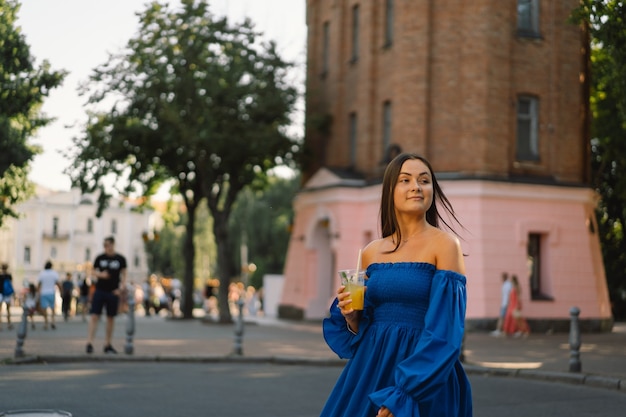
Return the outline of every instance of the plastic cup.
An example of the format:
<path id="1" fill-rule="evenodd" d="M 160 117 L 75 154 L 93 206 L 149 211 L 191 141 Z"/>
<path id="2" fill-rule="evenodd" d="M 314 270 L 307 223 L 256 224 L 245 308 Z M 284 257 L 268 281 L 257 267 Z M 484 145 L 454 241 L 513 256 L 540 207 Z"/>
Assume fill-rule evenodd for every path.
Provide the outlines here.
<path id="1" fill-rule="evenodd" d="M 364 306 L 364 291 L 365 271 L 357 271 L 356 269 L 338 270 L 341 280 L 341 284 L 346 287 L 345 291 L 350 292 L 351 303 L 346 307 L 350 307 L 354 310 L 363 310 Z"/>

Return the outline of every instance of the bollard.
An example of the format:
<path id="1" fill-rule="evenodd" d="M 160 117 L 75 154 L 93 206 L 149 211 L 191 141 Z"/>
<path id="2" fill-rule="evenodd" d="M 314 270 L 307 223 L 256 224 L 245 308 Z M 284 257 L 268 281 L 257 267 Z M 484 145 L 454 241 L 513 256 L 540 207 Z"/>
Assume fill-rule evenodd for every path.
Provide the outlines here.
<path id="1" fill-rule="evenodd" d="M 16 358 L 23 357 L 25 354 L 23 347 L 27 335 L 28 321 L 28 309 L 23 307 L 22 319 L 18 327 L 17 334 L 17 339 L 15 351 L 14 355 Z"/>
<path id="2" fill-rule="evenodd" d="M 234 346 L 232 354 L 234 356 L 243 356 L 243 347 L 242 349 L 244 328 L 243 317 L 243 309 L 244 305 L 243 294 L 241 294 L 237 302 L 239 313 L 237 320 L 235 324 L 235 331 Z"/>
<path id="3" fill-rule="evenodd" d="M 132 291 L 128 291 L 128 319 L 126 329 L 126 342 L 124 350 L 126 354 L 133 354 L 134 350 L 133 341 L 133 337 L 135 330 L 135 296 L 134 287 Z"/>
<path id="4" fill-rule="evenodd" d="M 465 355 L 465 337 L 466 333 L 464 332 L 461 344 L 459 356 L 459 360 L 461 363 L 465 363 L 466 358 Z"/>
<path id="5" fill-rule="evenodd" d="M 570 310 L 571 321 L 570 324 L 570 332 L 569 339 L 570 347 L 570 351 L 569 372 L 581 372 L 582 368 L 580 358 L 580 353 L 581 341 L 579 325 L 578 318 L 580 311 L 578 307 L 572 307 Z"/>

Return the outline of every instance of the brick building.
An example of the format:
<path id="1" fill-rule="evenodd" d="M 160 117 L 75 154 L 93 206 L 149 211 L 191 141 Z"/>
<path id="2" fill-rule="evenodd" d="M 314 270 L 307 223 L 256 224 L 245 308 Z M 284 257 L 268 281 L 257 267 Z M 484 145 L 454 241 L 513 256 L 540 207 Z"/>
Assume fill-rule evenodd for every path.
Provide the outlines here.
<path id="1" fill-rule="evenodd" d="M 420 153 L 430 160 L 465 229 L 459 231 L 466 257 L 469 298 L 467 316 L 470 327 L 487 328 L 494 324 L 499 308 L 501 273 L 516 274 L 521 281 L 524 312 L 535 329 L 567 327 L 571 306 L 581 309 L 581 322 L 593 331 L 610 329 L 612 320 L 594 213 L 596 195 L 589 186 L 588 39 L 585 31 L 567 21 L 578 0 L 551 1 L 453 0 L 307 0 L 308 50 L 306 119 L 306 142 L 309 150 L 304 185 L 294 203 L 296 216 L 285 269 L 285 280 L 279 315 L 287 317 L 319 318 L 325 316 L 338 283 L 337 270 L 355 265 L 358 249 L 379 236 L 378 215 L 381 176 L 387 161 L 399 150 Z"/>

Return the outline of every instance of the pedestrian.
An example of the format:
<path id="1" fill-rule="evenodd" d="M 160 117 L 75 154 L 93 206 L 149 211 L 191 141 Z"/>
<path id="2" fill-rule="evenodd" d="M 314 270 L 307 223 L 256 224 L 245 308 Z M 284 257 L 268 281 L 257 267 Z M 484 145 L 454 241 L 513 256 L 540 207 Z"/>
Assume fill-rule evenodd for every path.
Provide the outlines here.
<path id="1" fill-rule="evenodd" d="M 521 289 L 516 275 L 513 275 L 511 279 L 512 283 L 512 288 L 510 293 L 508 306 L 503 325 L 504 331 L 508 336 L 521 337 L 519 336 L 528 337 L 530 333 L 530 328 L 526 320 L 522 314 Z"/>
<path id="2" fill-rule="evenodd" d="M 338 357 L 349 359 L 325 405 L 320 417 L 402 417 L 411 416 L 472 417 L 471 386 L 459 359 L 463 337 L 466 305 L 466 283 L 464 261 L 459 240 L 455 235 L 440 228 L 440 223 L 452 229 L 439 212 L 443 207 L 450 219 L 458 221 L 451 204 L 441 190 L 429 161 L 415 154 L 401 153 L 389 163 L 384 173 L 380 209 L 380 223 L 382 238 L 370 242 L 363 251 L 362 266 L 366 273 L 365 305 L 362 311 L 352 310 L 350 295 L 343 285 L 339 287 L 328 318 L 323 321 L 324 338 Z"/>
<path id="3" fill-rule="evenodd" d="M 144 313 L 146 317 L 151 317 L 151 310 L 153 307 L 152 303 L 153 301 L 153 289 L 154 285 L 152 277 L 148 277 L 142 285 L 143 291 L 143 299 Z"/>
<path id="4" fill-rule="evenodd" d="M 501 302 L 500 307 L 499 314 L 495 330 L 491 332 L 491 335 L 497 337 L 501 336 L 503 333 L 503 327 L 504 321 L 506 314 L 509 301 L 512 284 L 508 277 L 508 273 L 504 272 L 502 274 L 501 297 Z"/>
<path id="5" fill-rule="evenodd" d="M 69 271 L 66 274 L 66 278 L 63 282 L 61 287 L 62 289 L 61 293 L 62 303 L 62 313 L 65 321 L 69 320 L 69 316 L 71 311 L 71 305 L 73 297 L 74 285 L 72 275 Z"/>
<path id="6" fill-rule="evenodd" d="M 14 293 L 14 291 L 12 279 L 12 275 L 8 271 L 8 263 L 3 263 L 0 267 L 0 332 L 2 329 L 2 323 L 1 319 L 2 313 L 2 305 L 6 306 L 7 322 L 7 327 L 10 331 L 14 328 L 11 322 L 11 315 L 10 311 L 11 303 Z"/>
<path id="7" fill-rule="evenodd" d="M 87 275 L 82 275 L 79 286 L 79 295 L 77 305 L 77 312 L 80 305 L 80 310 L 83 322 L 86 321 L 86 316 L 89 306 L 89 300 L 90 284 L 89 279 Z"/>
<path id="8" fill-rule="evenodd" d="M 60 282 L 60 278 L 57 272 L 53 268 L 51 261 L 46 261 L 44 268 L 39 274 L 38 279 L 38 289 L 41 311 L 44 317 L 44 330 L 48 330 L 48 322 L 50 317 L 51 328 L 56 330 L 55 319 L 55 311 L 56 291 L 58 287 L 61 292 Z M 50 311 L 49 316 L 48 315 L 48 310 Z"/>
<path id="9" fill-rule="evenodd" d="M 114 321 L 118 311 L 120 297 L 122 292 L 126 291 L 126 272 L 127 265 L 125 257 L 115 251 L 115 240 L 112 235 L 104 239 L 104 253 L 97 256 L 93 264 L 94 266 L 93 276 L 96 280 L 90 311 L 91 317 L 89 323 L 88 336 L 86 348 L 86 353 L 93 353 L 93 342 L 97 329 L 98 324 L 104 308 L 106 310 L 106 323 L 104 353 L 109 353 L 116 354 L 117 352 L 112 345 L 112 337 L 114 329 Z"/>
<path id="10" fill-rule="evenodd" d="M 30 283 L 28 285 L 28 291 L 25 296 L 24 301 L 24 305 L 23 305 L 26 310 L 27 316 L 31 323 L 31 329 L 35 331 L 34 315 L 36 311 L 37 313 L 39 300 L 38 299 L 37 289 L 34 284 Z"/>

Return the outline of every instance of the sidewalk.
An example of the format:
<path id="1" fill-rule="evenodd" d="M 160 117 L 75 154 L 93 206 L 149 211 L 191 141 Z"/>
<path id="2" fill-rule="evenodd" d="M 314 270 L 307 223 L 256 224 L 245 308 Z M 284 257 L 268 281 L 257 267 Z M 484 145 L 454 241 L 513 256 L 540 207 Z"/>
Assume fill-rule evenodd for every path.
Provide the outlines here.
<path id="1" fill-rule="evenodd" d="M 531 334 L 527 339 L 503 338 L 492 337 L 487 333 L 468 333 L 465 341 L 466 369 L 470 372 L 475 372 L 543 379 L 615 389 L 619 389 L 626 393 L 626 323 L 616 323 L 611 333 L 581 333 L 580 361 L 582 368 L 581 373 L 569 372 L 571 354 L 568 333 L 547 334 Z"/>
<path id="2" fill-rule="evenodd" d="M 102 353 L 103 345 L 104 323 L 100 323 L 94 345 L 95 353 L 89 356 L 84 352 L 88 324 L 76 316 L 68 321 L 57 320 L 57 329 L 44 331 L 40 316 L 34 330 L 29 329 L 23 347 L 26 356 L 18 359 L 14 358 L 17 341 L 16 332 L 21 315 L 16 311 L 13 316 L 15 329 L 8 332 L 5 322 L 0 333 L 0 364 L 22 363 L 35 361 L 46 362 L 109 360 L 128 361 L 214 361 L 233 360 L 246 361 L 311 362 L 320 365 L 344 365 L 324 343 L 320 322 L 297 322 L 263 318 L 246 318 L 242 343 L 243 356 L 232 356 L 235 346 L 235 326 L 209 323 L 201 319 L 181 320 L 155 316 L 149 317 L 135 316 L 135 330 L 132 340 L 133 354 L 125 354 L 128 318 L 124 315 L 117 317 L 113 344 L 120 354 L 107 356 Z M 552 380 L 626 390 L 626 323 L 618 323 L 611 334 L 581 334 L 582 346 L 580 350 L 581 373 L 569 373 L 570 351 L 568 334 L 532 334 L 527 339 L 495 338 L 486 333 L 468 333 L 465 342 L 465 365 L 468 372 Z"/>

